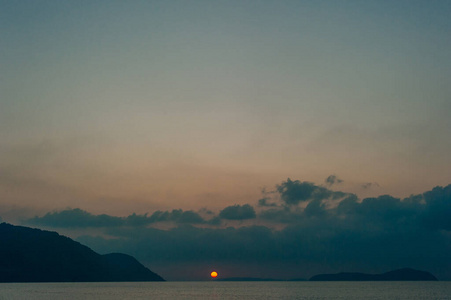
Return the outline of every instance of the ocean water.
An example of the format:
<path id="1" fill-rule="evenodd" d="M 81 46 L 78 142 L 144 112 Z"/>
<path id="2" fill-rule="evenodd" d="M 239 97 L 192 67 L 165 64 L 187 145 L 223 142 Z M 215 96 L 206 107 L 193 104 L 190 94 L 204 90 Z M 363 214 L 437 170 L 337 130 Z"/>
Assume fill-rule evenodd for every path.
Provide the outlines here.
<path id="1" fill-rule="evenodd" d="M 420 299 L 451 299 L 451 281 L 437 282 L 215 282 L 169 282 L 113 283 L 0 283 L 0 300 L 19 299 L 44 299 L 48 300 L 57 299 L 156 299 L 288 299 L 407 299 L 411 300 Z"/>

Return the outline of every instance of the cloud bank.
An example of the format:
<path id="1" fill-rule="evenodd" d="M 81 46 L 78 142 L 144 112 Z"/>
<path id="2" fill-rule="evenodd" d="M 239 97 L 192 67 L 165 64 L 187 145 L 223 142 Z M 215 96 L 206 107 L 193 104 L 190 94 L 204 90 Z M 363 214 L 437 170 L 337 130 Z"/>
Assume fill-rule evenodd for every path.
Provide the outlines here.
<path id="1" fill-rule="evenodd" d="M 278 185 L 254 206 L 247 204 L 226 207 L 216 214 L 204 211 L 157 211 L 151 214 L 138 215 L 134 214 L 124 217 L 104 215 L 93 215 L 80 209 L 75 209 L 48 213 L 43 216 L 26 220 L 26 224 L 56 228 L 85 228 L 87 233 L 77 239 L 101 253 L 120 251 L 133 255 L 150 266 L 160 266 L 163 274 L 173 279 L 180 279 L 170 266 L 188 265 L 194 273 L 199 272 L 213 264 L 226 266 L 230 275 L 242 275 L 270 277 L 307 277 L 320 272 L 335 271 L 354 271 L 379 272 L 406 266 L 431 271 L 441 279 L 451 279 L 451 185 L 444 187 L 438 186 L 427 192 L 401 199 L 386 195 L 373 198 L 359 199 L 356 195 L 334 190 L 308 182 L 288 179 Z M 163 222 L 173 225 L 164 230 L 154 226 Z M 103 233 L 89 233 L 89 228 L 100 228 Z M 249 266 L 246 271 L 242 269 L 243 264 Z"/>

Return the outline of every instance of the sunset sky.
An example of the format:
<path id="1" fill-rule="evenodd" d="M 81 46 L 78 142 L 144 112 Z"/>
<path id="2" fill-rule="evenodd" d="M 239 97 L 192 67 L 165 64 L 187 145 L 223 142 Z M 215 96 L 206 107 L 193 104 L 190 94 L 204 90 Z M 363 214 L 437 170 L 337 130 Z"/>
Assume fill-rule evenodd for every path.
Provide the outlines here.
<path id="1" fill-rule="evenodd" d="M 165 221 L 181 220 L 172 211 L 178 209 L 199 214 L 203 221 L 196 223 L 212 230 L 227 230 L 217 219 L 230 220 L 235 228 L 257 228 L 245 226 L 264 225 L 273 230 L 281 230 L 292 221 L 282 219 L 268 226 L 262 208 L 276 207 L 298 213 L 315 200 L 335 213 L 333 194 L 342 201 L 350 195 L 360 204 L 365 198 L 386 195 L 403 200 L 451 184 L 451 1 L 194 1 L 0 1 L 0 219 L 17 224 L 40 224 L 56 230 L 63 228 L 100 252 L 107 248 L 92 235 L 83 237 L 77 230 L 85 227 L 38 222 L 48 213 L 75 212 L 74 218 L 105 214 L 113 219 L 159 211 L 171 213 Z M 444 235 L 431 248 L 451 249 L 450 224 L 436 226 Z M 437 196 L 420 196 L 426 199 L 441 199 L 444 211 L 451 213 L 450 187 Z M 249 205 L 254 212 L 251 224 L 228 217 L 227 213 L 250 213 Z M 424 205 L 425 214 L 436 210 L 411 198 L 410 202 Z M 142 248 L 128 251 L 145 260 Z M 295 189 L 294 203 L 283 193 Z M 311 189 L 305 199 L 297 193 L 304 188 Z M 168 272 L 169 278 L 187 279 L 181 275 Z M 315 188 L 328 196 L 315 197 Z M 336 266 L 319 270 L 341 270 Z M 286 266 L 291 260 L 283 255 Z M 451 278 L 451 274 L 436 269 Z M 321 263 L 312 258 L 315 266 Z"/>

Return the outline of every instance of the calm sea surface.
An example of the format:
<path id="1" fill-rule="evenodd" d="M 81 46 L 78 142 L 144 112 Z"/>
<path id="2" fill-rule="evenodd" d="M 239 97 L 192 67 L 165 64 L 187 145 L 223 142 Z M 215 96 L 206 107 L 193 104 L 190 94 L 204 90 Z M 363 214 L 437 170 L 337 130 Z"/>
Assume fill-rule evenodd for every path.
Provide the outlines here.
<path id="1" fill-rule="evenodd" d="M 0 300 L 13 299 L 105 299 L 260 299 L 392 299 L 451 299 L 451 281 L 446 282 L 156 282 L 134 283 L 18 283 L 10 284 L 0 283 Z"/>

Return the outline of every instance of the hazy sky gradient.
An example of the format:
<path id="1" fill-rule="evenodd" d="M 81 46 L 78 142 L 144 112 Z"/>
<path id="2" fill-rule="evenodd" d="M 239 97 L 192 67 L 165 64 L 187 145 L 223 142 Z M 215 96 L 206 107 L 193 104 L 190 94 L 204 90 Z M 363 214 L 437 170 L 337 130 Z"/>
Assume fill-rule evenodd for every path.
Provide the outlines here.
<path id="1" fill-rule="evenodd" d="M 172 208 L 196 209 L 202 207 L 217 209 L 237 203 L 256 203 L 264 186 L 270 189 L 288 177 L 322 184 L 327 176 L 334 174 L 342 178 L 341 189 L 364 197 L 385 194 L 404 197 L 449 184 L 451 180 L 451 87 L 449 83 L 451 76 L 451 2 L 447 1 L 0 1 L 0 210 L 28 208 L 34 211 L 79 207 L 94 212 L 118 215 Z"/>

